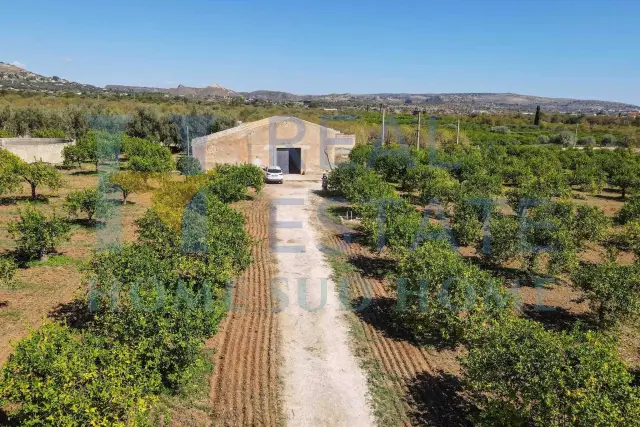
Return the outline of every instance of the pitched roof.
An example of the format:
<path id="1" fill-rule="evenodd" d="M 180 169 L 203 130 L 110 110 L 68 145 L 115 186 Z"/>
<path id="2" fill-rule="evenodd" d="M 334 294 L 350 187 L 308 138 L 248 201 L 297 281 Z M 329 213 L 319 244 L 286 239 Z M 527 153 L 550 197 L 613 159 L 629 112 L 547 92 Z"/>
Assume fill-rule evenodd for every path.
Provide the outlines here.
<path id="1" fill-rule="evenodd" d="M 202 137 L 204 139 L 208 141 L 220 138 L 226 136 L 246 132 L 263 127 L 268 126 L 272 123 L 276 123 L 290 121 L 297 121 L 320 128 L 325 128 L 333 131 L 338 134 L 343 135 L 340 131 L 292 116 L 272 116 L 256 121 L 247 123 Z"/>

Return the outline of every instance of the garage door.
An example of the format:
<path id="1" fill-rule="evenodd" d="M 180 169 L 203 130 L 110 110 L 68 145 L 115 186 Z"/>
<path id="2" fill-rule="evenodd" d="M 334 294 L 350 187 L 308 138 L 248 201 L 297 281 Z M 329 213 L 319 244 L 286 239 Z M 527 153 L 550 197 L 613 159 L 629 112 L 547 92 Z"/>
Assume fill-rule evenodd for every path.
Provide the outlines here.
<path id="1" fill-rule="evenodd" d="M 290 164 L 289 155 L 289 150 L 286 148 L 278 148 L 277 151 L 277 165 L 281 168 L 283 173 L 285 174 L 289 174 L 289 162 Z"/>

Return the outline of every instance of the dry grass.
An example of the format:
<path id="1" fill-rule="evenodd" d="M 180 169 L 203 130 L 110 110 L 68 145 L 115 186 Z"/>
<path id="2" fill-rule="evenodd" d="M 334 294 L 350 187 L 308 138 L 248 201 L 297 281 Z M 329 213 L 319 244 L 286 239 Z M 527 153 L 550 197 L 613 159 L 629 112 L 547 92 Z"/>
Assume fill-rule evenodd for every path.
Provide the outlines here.
<path id="1" fill-rule="evenodd" d="M 18 270 L 13 284 L 8 287 L 0 287 L 0 365 L 5 362 L 12 349 L 11 343 L 25 336 L 30 329 L 39 327 L 46 318 L 58 307 L 71 301 L 74 297 L 82 294 L 84 286 L 80 269 L 83 262 L 87 261 L 96 245 L 98 227 L 82 221 L 74 221 L 70 240 L 59 245 L 58 249 L 60 257 L 53 257 L 46 263 L 32 263 Z M 61 170 L 65 181 L 65 186 L 55 193 L 45 187 L 37 189 L 41 197 L 34 204 L 38 209 L 61 216 L 67 216 L 63 206 L 65 198 L 70 192 L 97 186 L 98 179 L 91 166 L 85 165 L 82 171 L 76 170 Z M 7 230 L 9 221 L 17 219 L 20 209 L 31 203 L 28 196 L 31 192 L 25 183 L 21 192 L 4 195 L 0 201 L 0 252 L 6 253 L 13 250 L 14 244 Z M 134 221 L 144 213 L 151 204 L 152 192 L 130 195 L 130 204 L 124 207 L 119 206 L 122 225 L 120 238 L 124 241 L 131 241 L 136 238 Z"/>

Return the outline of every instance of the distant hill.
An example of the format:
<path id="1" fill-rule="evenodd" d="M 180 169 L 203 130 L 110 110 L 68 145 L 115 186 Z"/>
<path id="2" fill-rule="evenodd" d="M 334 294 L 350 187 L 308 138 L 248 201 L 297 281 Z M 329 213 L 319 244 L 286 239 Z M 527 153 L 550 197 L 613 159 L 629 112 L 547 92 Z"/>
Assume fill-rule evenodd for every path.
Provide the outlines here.
<path id="1" fill-rule="evenodd" d="M 225 88 L 217 84 L 215 85 L 202 88 L 189 87 L 181 85 L 175 88 L 165 88 L 143 87 L 134 86 L 108 85 L 104 89 L 114 92 L 135 93 L 164 93 L 175 96 L 181 96 L 189 98 L 208 100 L 206 99 L 227 98 L 232 98 L 240 95 L 236 92 Z"/>
<path id="2" fill-rule="evenodd" d="M 66 80 L 56 76 L 48 77 L 43 76 L 13 65 L 0 62 L 0 89 L 5 89 L 21 91 L 36 91 L 53 93 L 58 92 L 66 92 L 83 93 L 103 91 L 103 89 L 93 86 Z"/>
<path id="3" fill-rule="evenodd" d="M 284 92 L 268 91 L 255 91 L 253 92 L 241 92 L 241 95 L 248 99 L 295 102 L 304 101 L 322 104 L 343 105 L 363 104 L 374 106 L 384 104 L 390 107 L 403 108 L 423 108 L 428 111 L 443 111 L 465 113 L 487 111 L 534 111 L 539 104 L 544 111 L 551 112 L 587 113 L 610 112 L 623 112 L 640 110 L 638 106 L 624 103 L 594 100 L 582 100 L 563 98 L 553 98 L 524 95 L 512 93 L 444 93 L 434 94 L 394 93 L 360 94 L 297 95 Z"/>
<path id="4" fill-rule="evenodd" d="M 383 103 L 393 109 L 410 109 L 420 108 L 429 112 L 460 113 L 513 111 L 526 112 L 533 112 L 539 104 L 544 112 L 560 112 L 592 114 L 602 112 L 613 114 L 620 112 L 639 111 L 639 106 L 616 102 L 595 100 L 582 100 L 563 98 L 553 98 L 507 93 L 395 93 L 353 94 L 349 93 L 318 95 L 301 95 L 280 91 L 261 90 L 250 92 L 239 92 L 217 85 L 200 88 L 180 85 L 175 88 L 165 88 L 113 85 L 108 85 L 104 88 L 69 81 L 56 76 L 46 77 L 13 65 L 0 62 L 0 89 L 23 91 L 34 91 L 50 93 L 63 92 L 86 93 L 102 92 L 121 93 L 156 93 L 201 100 L 227 99 L 241 96 L 250 101 L 262 101 L 276 103 L 303 103 L 310 105 L 333 107 L 341 106 L 376 107 Z"/>

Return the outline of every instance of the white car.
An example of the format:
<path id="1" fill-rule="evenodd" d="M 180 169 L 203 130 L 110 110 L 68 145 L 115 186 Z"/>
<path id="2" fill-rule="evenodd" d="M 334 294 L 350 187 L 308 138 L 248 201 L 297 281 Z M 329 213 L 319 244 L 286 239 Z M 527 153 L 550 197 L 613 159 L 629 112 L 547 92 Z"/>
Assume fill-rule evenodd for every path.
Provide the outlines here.
<path id="1" fill-rule="evenodd" d="M 265 172 L 265 179 L 267 183 L 272 182 L 276 182 L 282 184 L 283 182 L 283 176 L 282 169 L 278 166 L 268 166 Z"/>

